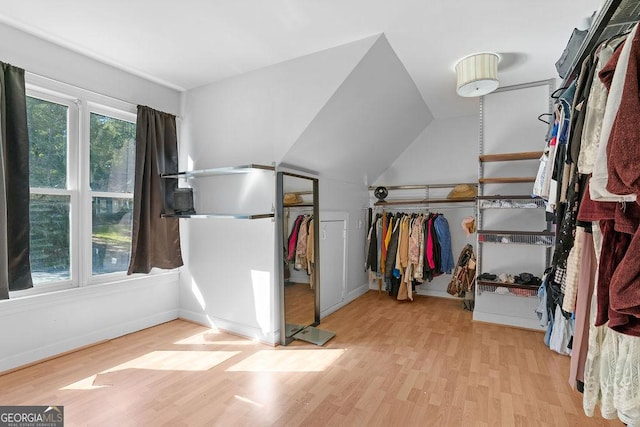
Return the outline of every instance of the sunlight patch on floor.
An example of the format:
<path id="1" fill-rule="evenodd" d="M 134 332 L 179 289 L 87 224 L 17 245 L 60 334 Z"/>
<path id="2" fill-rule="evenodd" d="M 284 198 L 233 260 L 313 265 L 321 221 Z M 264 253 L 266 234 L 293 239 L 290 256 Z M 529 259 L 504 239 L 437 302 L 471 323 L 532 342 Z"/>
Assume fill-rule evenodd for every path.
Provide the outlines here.
<path id="1" fill-rule="evenodd" d="M 87 390 L 98 389 L 106 385 L 95 385 L 96 378 L 101 375 L 121 371 L 134 369 L 143 370 L 168 371 L 205 371 L 210 369 L 237 355 L 241 351 L 154 351 L 116 366 L 61 388 L 63 390 Z"/>
<path id="2" fill-rule="evenodd" d="M 317 350 L 267 350 L 259 351 L 227 369 L 227 371 L 262 372 L 319 372 L 323 371 L 333 364 L 346 351 L 343 349 L 319 349 Z"/>
<path id="3" fill-rule="evenodd" d="M 61 388 L 61 390 L 92 390 L 107 387 L 106 385 L 94 385 L 95 379 L 96 381 L 97 374 L 96 374 Z"/>
<path id="4" fill-rule="evenodd" d="M 253 401 L 250 399 L 241 396 L 235 395 L 234 397 L 238 400 L 242 402 L 247 403 L 260 408 L 264 407 L 264 405 Z"/>
<path id="5" fill-rule="evenodd" d="M 227 335 L 220 337 L 218 332 L 208 331 L 204 333 L 201 333 L 173 342 L 177 345 L 199 345 L 204 344 L 227 345 L 239 345 L 237 346 L 255 345 L 257 341 L 243 338 L 232 339 Z M 219 338 L 225 338 L 227 339 L 217 339 Z"/>

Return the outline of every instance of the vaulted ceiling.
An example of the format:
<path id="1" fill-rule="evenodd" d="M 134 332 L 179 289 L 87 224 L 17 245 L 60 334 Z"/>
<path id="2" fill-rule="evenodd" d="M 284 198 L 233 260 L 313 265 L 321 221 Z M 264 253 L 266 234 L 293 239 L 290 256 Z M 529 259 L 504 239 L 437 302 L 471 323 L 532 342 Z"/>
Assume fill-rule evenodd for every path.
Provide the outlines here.
<path id="1" fill-rule="evenodd" d="M 499 70 L 501 85 L 509 85 L 556 77 L 554 65 L 575 26 L 600 6 L 599 0 L 517 2 L 512 0 L 461 1 L 387 0 L 218 0 L 214 1 L 194 0 L 173 1 L 149 0 L 94 2 L 79 0 L 0 0 L 0 21 L 82 53 L 178 90 L 190 89 L 274 64 L 383 33 L 389 44 L 415 83 L 420 94 L 436 120 L 477 113 L 477 99 L 462 99 L 455 94 L 454 64 L 461 56 L 480 51 L 493 51 L 503 55 Z"/>

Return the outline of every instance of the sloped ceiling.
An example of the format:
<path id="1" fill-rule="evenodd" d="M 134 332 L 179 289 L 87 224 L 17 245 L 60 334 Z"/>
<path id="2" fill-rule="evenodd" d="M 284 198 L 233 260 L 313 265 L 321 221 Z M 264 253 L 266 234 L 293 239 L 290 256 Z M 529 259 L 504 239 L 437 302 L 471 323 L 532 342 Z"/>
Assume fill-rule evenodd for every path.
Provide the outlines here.
<path id="1" fill-rule="evenodd" d="M 280 163 L 282 159 L 375 43 L 379 36 L 374 36 L 280 63 L 185 92 L 185 107 L 181 142 L 182 148 L 189 152 L 194 163 L 183 167 L 204 168 L 249 163 Z"/>
<path id="2" fill-rule="evenodd" d="M 385 170 L 414 140 L 433 119 L 433 115 L 423 100 L 414 83 L 385 36 L 381 35 L 284 156 L 282 162 L 299 166 L 309 170 L 317 171 L 320 175 L 347 182 L 369 184 Z"/>
<path id="3" fill-rule="evenodd" d="M 384 32 L 437 119 L 469 115 L 477 111 L 477 100 L 458 97 L 455 93 L 454 62 L 463 56 L 480 51 L 493 51 L 503 55 L 499 73 L 502 86 L 547 79 L 556 76 L 553 64 L 561 54 L 573 28 L 602 4 L 603 0 L 536 1 L 490 0 L 433 1 L 417 0 L 218 0 L 214 1 L 194 0 L 147 0 L 98 2 L 83 0 L 0 0 L 0 21 L 100 60 L 179 90 L 187 90 Z"/>

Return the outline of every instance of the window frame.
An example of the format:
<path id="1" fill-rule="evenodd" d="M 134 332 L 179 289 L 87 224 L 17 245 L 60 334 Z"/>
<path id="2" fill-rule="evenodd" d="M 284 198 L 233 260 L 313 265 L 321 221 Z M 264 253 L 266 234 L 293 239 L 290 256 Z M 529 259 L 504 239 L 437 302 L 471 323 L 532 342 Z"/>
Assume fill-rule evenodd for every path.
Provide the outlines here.
<path id="1" fill-rule="evenodd" d="M 85 199 L 81 201 L 87 212 L 87 218 L 85 218 L 83 231 L 88 237 L 84 243 L 87 245 L 82 252 L 92 254 L 92 201 L 93 197 L 126 198 L 133 199 L 133 193 L 126 193 L 95 191 L 90 188 L 90 115 L 93 113 L 128 122 L 135 125 L 137 117 L 135 113 L 120 110 L 92 102 L 86 102 L 86 112 L 81 116 L 85 122 L 83 129 L 83 140 L 86 141 L 86 156 L 81 165 L 82 169 L 82 177 L 86 185 Z M 89 284 L 109 282 L 126 276 L 127 271 L 109 273 L 93 274 L 92 258 L 88 255 L 86 262 L 82 264 L 85 270 L 86 283 Z"/>
<path id="2" fill-rule="evenodd" d="M 133 198 L 133 193 L 95 192 L 91 190 L 89 181 L 90 171 L 90 114 L 95 113 L 136 124 L 137 109 L 135 105 L 26 72 L 26 96 L 67 106 L 67 189 L 30 187 L 30 194 L 68 195 L 70 199 L 69 215 L 70 219 L 70 279 L 38 284 L 29 289 L 9 292 L 10 299 L 112 282 L 117 282 L 140 275 L 127 276 L 126 271 L 92 275 L 92 198 L 96 196 L 123 198 Z"/>
<path id="3" fill-rule="evenodd" d="M 78 100 L 74 97 L 39 88 L 31 88 L 27 85 L 26 96 L 57 104 L 67 106 L 67 139 L 66 160 L 67 164 L 66 179 L 66 188 L 30 187 L 30 194 L 41 194 L 46 195 L 69 196 L 69 235 L 70 260 L 69 271 L 70 279 L 39 284 L 29 289 L 10 292 L 10 298 L 60 290 L 76 287 L 79 280 L 79 265 L 77 261 L 79 254 L 79 239 L 78 232 L 73 225 L 78 223 L 79 213 L 79 205 L 78 176 L 71 166 L 79 161 L 79 105 Z"/>

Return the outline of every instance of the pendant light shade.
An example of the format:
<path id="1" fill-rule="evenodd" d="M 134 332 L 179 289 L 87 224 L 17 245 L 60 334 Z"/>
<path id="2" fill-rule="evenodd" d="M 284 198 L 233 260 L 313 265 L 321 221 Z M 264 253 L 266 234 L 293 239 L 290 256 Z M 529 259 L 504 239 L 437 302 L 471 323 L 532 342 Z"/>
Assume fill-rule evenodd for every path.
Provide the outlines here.
<path id="1" fill-rule="evenodd" d="M 456 90 L 458 94 L 463 97 L 476 97 L 485 95 L 497 89 L 499 85 L 498 76 L 497 76 L 499 57 L 496 53 L 485 52 L 466 56 L 458 61 L 455 66 L 457 77 L 457 85 Z"/>

